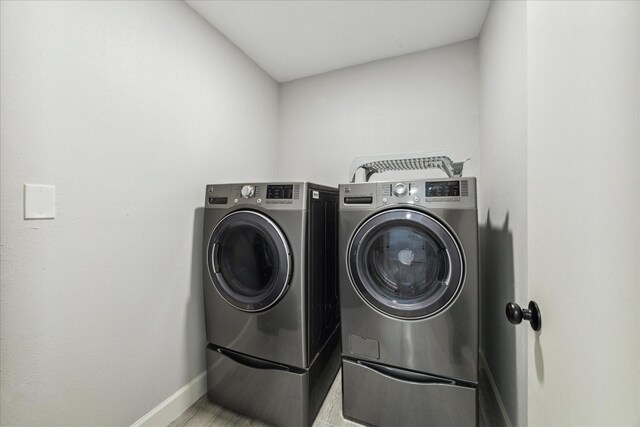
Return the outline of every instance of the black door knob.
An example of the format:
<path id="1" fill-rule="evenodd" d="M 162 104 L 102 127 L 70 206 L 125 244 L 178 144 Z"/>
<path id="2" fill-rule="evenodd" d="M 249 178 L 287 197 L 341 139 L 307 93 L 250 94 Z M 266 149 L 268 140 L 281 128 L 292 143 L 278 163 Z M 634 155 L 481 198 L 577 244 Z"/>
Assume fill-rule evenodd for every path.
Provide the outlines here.
<path id="1" fill-rule="evenodd" d="M 505 310 L 507 318 L 509 322 L 516 325 L 521 323 L 523 319 L 529 321 L 531 326 L 534 331 L 540 331 L 542 322 L 541 315 L 537 302 L 530 301 L 528 305 L 528 309 L 522 309 L 518 304 L 511 302 L 507 303 Z"/>

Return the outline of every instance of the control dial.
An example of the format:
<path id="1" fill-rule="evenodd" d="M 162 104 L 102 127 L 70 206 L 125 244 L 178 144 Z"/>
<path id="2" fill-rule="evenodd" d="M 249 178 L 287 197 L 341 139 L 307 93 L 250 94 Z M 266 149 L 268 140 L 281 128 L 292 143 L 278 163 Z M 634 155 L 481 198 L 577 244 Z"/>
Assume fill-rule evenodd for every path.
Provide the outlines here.
<path id="1" fill-rule="evenodd" d="M 393 186 L 393 194 L 398 197 L 406 196 L 407 192 L 407 186 L 403 183 L 398 183 Z"/>
<path id="2" fill-rule="evenodd" d="M 249 198 L 253 197 L 255 192 L 255 188 L 251 185 L 244 185 L 241 189 L 241 194 L 243 198 Z"/>

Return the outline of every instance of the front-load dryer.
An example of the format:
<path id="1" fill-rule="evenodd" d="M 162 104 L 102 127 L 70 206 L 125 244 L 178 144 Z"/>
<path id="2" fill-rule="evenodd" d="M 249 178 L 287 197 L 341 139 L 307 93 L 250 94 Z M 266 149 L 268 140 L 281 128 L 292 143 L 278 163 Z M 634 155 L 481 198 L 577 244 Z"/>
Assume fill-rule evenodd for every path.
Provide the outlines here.
<path id="1" fill-rule="evenodd" d="M 478 234 L 475 178 L 442 179 L 346 184 L 340 186 L 339 221 L 339 269 L 343 366 L 343 410 L 346 418 L 374 425 L 472 426 L 477 422 L 478 340 Z"/>
<path id="2" fill-rule="evenodd" d="M 208 393 L 211 400 L 244 414 L 278 425 L 307 425 L 312 422 L 339 368 L 339 313 L 337 279 L 337 189 L 306 183 L 246 183 L 238 184 L 207 185 L 204 220 L 204 289 L 208 371 Z"/>

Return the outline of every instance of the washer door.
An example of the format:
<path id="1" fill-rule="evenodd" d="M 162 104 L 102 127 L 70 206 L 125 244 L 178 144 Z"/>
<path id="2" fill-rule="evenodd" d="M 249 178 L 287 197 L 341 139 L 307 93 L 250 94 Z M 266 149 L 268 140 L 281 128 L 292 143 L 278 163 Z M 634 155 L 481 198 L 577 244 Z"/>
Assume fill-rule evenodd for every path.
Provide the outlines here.
<path id="1" fill-rule="evenodd" d="M 230 304 L 239 310 L 253 312 L 267 309 L 275 304 L 284 294 L 288 287 L 291 271 L 291 251 L 283 233 L 273 221 L 259 212 L 245 210 L 233 212 L 222 219 L 214 229 L 209 242 L 207 261 L 213 283 L 220 295 Z"/>
<path id="2" fill-rule="evenodd" d="M 348 268 L 356 290 L 367 303 L 379 311 L 390 316 L 405 319 L 425 318 L 437 314 L 453 301 L 458 294 L 463 282 L 463 254 L 457 241 L 448 229 L 433 217 L 421 212 L 404 209 L 394 209 L 373 216 L 357 229 L 349 247 Z"/>

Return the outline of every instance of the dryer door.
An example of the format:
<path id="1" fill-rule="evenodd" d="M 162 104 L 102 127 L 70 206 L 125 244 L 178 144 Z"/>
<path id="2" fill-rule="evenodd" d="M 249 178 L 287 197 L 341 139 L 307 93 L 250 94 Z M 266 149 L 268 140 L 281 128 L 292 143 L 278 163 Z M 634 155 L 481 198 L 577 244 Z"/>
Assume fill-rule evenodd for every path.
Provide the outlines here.
<path id="1" fill-rule="evenodd" d="M 464 268 L 463 253 L 455 237 L 440 221 L 424 213 L 406 209 L 396 209 L 383 212 L 370 218 L 356 231 L 350 245 L 348 260 L 348 265 L 353 284 L 362 298 L 375 309 L 390 316 L 406 319 L 424 318 L 437 314 L 453 301 L 458 294 L 463 282 Z"/>
<path id="2" fill-rule="evenodd" d="M 253 312 L 267 309 L 275 304 L 287 290 L 292 270 L 291 251 L 283 233 L 273 221 L 259 212 L 245 210 L 234 212 L 223 218 L 214 228 L 208 246 L 207 262 L 212 281 L 220 295 L 230 304 L 239 310 Z"/>

